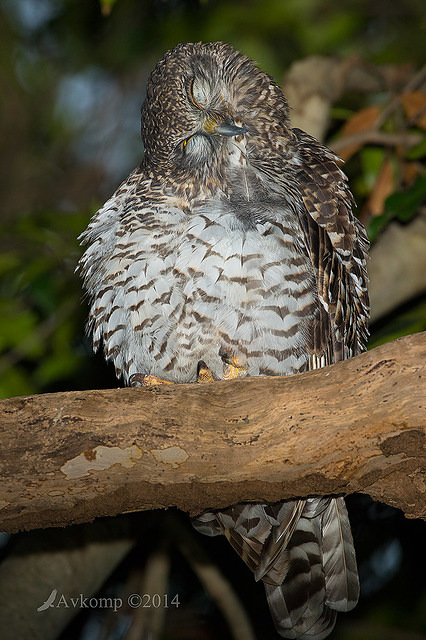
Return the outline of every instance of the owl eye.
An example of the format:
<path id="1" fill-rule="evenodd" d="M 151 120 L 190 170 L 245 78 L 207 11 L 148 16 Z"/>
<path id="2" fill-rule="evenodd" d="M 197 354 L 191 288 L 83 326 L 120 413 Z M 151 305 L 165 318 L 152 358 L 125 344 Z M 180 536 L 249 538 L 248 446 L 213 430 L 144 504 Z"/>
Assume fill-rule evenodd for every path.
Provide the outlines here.
<path id="1" fill-rule="evenodd" d="M 199 109 L 203 109 L 207 104 L 207 93 L 205 87 L 203 87 L 199 80 L 193 77 L 189 88 L 189 92 L 191 100 L 195 106 Z"/>
<path id="2" fill-rule="evenodd" d="M 191 138 L 190 138 L 183 140 L 182 145 L 182 150 L 185 151 L 188 144 L 191 140 Z"/>
<path id="3" fill-rule="evenodd" d="M 197 139 L 201 137 L 199 136 L 194 135 L 186 139 L 182 142 L 182 150 L 186 152 L 186 153 L 191 152 L 191 151 L 197 144 Z"/>

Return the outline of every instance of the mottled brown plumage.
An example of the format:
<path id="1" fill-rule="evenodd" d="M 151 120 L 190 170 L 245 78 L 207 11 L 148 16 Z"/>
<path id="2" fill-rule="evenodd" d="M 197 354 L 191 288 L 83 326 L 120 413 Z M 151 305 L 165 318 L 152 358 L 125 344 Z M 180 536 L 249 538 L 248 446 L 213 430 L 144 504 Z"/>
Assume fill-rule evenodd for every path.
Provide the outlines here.
<path id="1" fill-rule="evenodd" d="M 142 111 L 143 161 L 92 220 L 81 238 L 88 246 L 79 266 L 92 301 L 90 320 L 95 350 L 103 343 L 106 358 L 113 361 L 117 371 L 130 385 L 160 379 L 172 382 L 190 382 L 226 379 L 240 375 L 287 375 L 319 367 L 355 355 L 366 346 L 368 307 L 365 264 L 368 241 L 361 225 L 351 212 L 352 196 L 334 154 L 304 132 L 290 127 L 287 103 L 279 87 L 250 60 L 224 43 L 185 43 L 166 53 L 151 74 Z M 284 638 L 325 638 L 334 625 L 336 613 L 354 607 L 359 589 L 352 539 L 343 498 L 313 498 L 274 504 L 240 504 L 219 512 L 206 512 L 193 521 L 198 530 L 211 535 L 224 534 L 264 586 L 277 630 Z"/>

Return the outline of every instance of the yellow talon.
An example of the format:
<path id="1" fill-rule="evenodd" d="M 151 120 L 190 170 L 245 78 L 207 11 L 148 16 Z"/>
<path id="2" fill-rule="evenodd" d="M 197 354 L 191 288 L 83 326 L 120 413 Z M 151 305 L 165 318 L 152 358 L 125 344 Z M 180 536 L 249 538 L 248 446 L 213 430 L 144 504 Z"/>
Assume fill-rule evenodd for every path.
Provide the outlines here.
<path id="1" fill-rule="evenodd" d="M 203 384 L 213 382 L 213 377 L 210 370 L 207 366 L 203 361 L 201 361 L 198 366 L 197 383 Z"/>
<path id="2" fill-rule="evenodd" d="M 137 373 L 132 375 L 130 379 L 130 386 L 140 386 L 149 387 L 158 385 L 169 384 L 173 384 L 172 382 L 165 380 L 153 375 L 149 375 L 141 374 Z"/>
<path id="3" fill-rule="evenodd" d="M 241 360 L 237 356 L 233 355 L 229 360 L 224 362 L 223 377 L 225 380 L 229 380 L 247 375 L 247 365 L 243 364 Z"/>

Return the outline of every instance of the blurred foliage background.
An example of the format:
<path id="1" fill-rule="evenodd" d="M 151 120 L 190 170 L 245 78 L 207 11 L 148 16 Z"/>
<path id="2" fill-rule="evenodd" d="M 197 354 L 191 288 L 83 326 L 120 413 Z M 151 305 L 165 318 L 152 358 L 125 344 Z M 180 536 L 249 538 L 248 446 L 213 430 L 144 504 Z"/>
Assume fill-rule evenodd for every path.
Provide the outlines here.
<path id="1" fill-rule="evenodd" d="M 87 308 L 74 270 L 81 251 L 77 239 L 91 216 L 142 158 L 138 116 L 148 74 L 164 51 L 181 41 L 224 40 L 246 53 L 282 83 L 291 64 L 310 56 L 325 56 L 331 60 L 350 60 L 349 68 L 365 67 L 378 82 L 362 92 L 350 87 L 332 98 L 325 137 L 331 146 L 346 136 L 359 136 L 351 146 L 339 144 L 360 214 L 373 242 L 379 242 L 392 224 L 403 229 L 425 215 L 426 180 L 424 171 L 425 137 L 424 61 L 426 49 L 424 0 L 261 0 L 0 0 L 0 193 L 0 397 L 65 390 L 118 386 L 116 379 L 100 356 L 93 357 L 84 329 Z M 381 509 L 358 496 L 353 518 L 359 543 L 365 599 L 352 616 L 353 623 L 343 623 L 341 638 L 420 638 L 426 626 L 426 596 L 421 591 L 421 571 L 414 549 L 425 533 L 420 523 L 406 522 L 389 508 Z M 377 317 L 372 327 L 372 347 L 395 337 L 426 329 L 426 286 Z M 168 628 L 166 638 L 215 637 L 204 632 L 175 634 Z M 230 568 L 237 567 L 220 545 L 216 555 L 225 554 Z M 362 137 L 363 132 L 373 129 L 377 135 Z"/>

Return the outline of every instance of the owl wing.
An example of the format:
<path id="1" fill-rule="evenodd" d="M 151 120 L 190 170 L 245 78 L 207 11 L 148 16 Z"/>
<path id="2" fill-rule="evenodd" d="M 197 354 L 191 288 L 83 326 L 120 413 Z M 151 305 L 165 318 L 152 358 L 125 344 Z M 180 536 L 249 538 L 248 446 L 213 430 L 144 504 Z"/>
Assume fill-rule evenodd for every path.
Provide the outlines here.
<path id="1" fill-rule="evenodd" d="M 365 349 L 368 336 L 369 303 L 367 285 L 366 261 L 369 244 L 366 233 L 362 225 L 352 212 L 353 200 L 346 177 L 337 164 L 338 157 L 313 138 L 300 130 L 295 130 L 299 143 L 300 164 L 298 168 L 298 177 L 303 203 L 300 219 L 306 247 L 315 270 L 320 303 L 325 312 L 320 315 L 314 329 L 317 335 L 313 336 L 313 351 L 312 368 L 339 361 L 358 354 Z M 317 361 L 324 353 L 327 361 L 316 366 Z"/>

